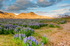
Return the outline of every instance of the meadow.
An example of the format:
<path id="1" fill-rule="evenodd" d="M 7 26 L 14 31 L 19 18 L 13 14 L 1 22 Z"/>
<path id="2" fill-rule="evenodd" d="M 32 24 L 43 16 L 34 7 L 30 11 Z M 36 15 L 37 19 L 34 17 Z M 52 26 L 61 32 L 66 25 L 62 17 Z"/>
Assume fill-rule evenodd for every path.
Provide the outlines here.
<path id="1" fill-rule="evenodd" d="M 57 19 L 0 19 L 0 46 L 64 46 L 62 45 L 67 46 L 69 46 L 70 44 L 69 39 L 70 41 L 69 37 L 70 39 L 70 31 L 69 27 L 70 27 L 69 25 L 70 23 L 70 18 L 61 18 Z M 67 25 L 69 26 L 68 28 L 63 27 L 66 26 L 65 24 L 69 24 Z M 67 43 L 64 43 L 65 42 Z"/>

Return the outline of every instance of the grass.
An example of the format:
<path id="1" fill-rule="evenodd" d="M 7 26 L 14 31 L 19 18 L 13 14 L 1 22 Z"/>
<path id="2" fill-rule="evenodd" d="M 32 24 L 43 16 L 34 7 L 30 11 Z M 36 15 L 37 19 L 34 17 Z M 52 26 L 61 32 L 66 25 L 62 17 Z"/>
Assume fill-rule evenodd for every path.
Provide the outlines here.
<path id="1" fill-rule="evenodd" d="M 22 40 L 18 39 L 13 39 L 14 41 L 17 45 L 18 46 L 26 46 L 26 45 Z M 14 46 L 15 46 L 15 45 L 14 44 Z"/>
<path id="2" fill-rule="evenodd" d="M 14 42 L 13 37 L 12 35 L 0 35 L 0 46 L 21 46 L 21 44 L 19 44 L 19 45 Z"/>
<path id="3" fill-rule="evenodd" d="M 46 36 L 48 39 L 44 38 L 47 39 L 44 41 L 48 41 L 48 40 L 50 36 L 52 36 L 56 33 L 63 33 L 63 35 L 65 34 L 70 35 L 68 31 L 68 33 L 61 30 L 63 29 L 63 28 L 59 26 L 55 26 L 58 28 L 52 28 L 53 26 L 52 27 L 46 26 L 44 27 L 43 27 L 39 29 L 35 29 L 35 33 L 32 35 L 37 38 L 38 41 L 41 41 L 42 40 L 42 36 L 46 35 Z M 0 35 L 0 46 L 22 46 L 21 42 L 16 42 L 18 41 L 13 40 L 13 35 Z M 54 46 L 51 44 L 53 43 L 49 41 L 47 44 L 49 46 Z M 57 35 L 57 37 L 62 37 L 62 35 L 58 34 L 60 35 Z M 46 46 L 46 44 L 44 45 Z M 59 38 L 57 38 L 57 39 L 58 39 Z"/>
<path id="4" fill-rule="evenodd" d="M 46 27 L 46 26 L 39 29 L 35 29 L 35 33 L 32 35 L 37 38 L 36 38 L 38 41 L 41 41 L 43 36 L 46 35 L 47 38 L 50 39 L 47 37 L 47 35 L 50 35 L 54 33 L 59 32 L 53 29 L 56 29 L 56 28 L 50 28 L 50 27 Z M 13 35 L 0 35 L 0 46 L 22 46 L 21 42 L 18 42 L 13 40 Z M 53 44 L 52 43 L 49 43 L 49 42 L 47 43 L 47 45 Z M 47 40 L 48 41 L 48 40 Z"/>
<path id="5" fill-rule="evenodd" d="M 13 35 L 9 34 L 10 35 L 0 35 L 0 46 L 22 46 L 22 43 L 20 42 L 16 42 L 18 41 L 13 40 Z M 41 36 L 42 37 L 37 31 L 37 33 L 35 32 L 33 36 L 34 36 L 38 39 L 41 40 Z M 51 33 L 51 30 L 46 31 L 49 32 L 50 31 Z M 39 29 L 38 28 L 38 30 L 39 30 Z M 42 32 L 42 31 L 41 30 L 41 32 Z M 44 32 L 44 31 L 43 30 L 43 32 Z"/>
<path id="6" fill-rule="evenodd" d="M 42 42 L 45 44 L 47 44 L 49 42 L 49 38 L 45 37 L 44 35 L 42 38 Z"/>

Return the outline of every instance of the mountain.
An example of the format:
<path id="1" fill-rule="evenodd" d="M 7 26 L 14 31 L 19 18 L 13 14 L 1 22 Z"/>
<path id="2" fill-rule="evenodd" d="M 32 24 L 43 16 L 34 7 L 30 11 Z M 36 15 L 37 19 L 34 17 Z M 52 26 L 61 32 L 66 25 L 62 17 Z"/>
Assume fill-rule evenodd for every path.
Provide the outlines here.
<path id="1" fill-rule="evenodd" d="M 13 13 L 9 13 L 0 11 L 0 18 L 14 18 L 15 14 Z"/>
<path id="2" fill-rule="evenodd" d="M 18 15 L 13 14 L 15 13 L 9 13 L 0 11 L 0 18 L 4 18 L 8 19 L 6 18 L 11 19 L 9 18 L 14 19 L 52 19 L 52 17 L 42 16 L 38 15 L 33 12 L 27 13 L 21 13 Z"/>
<path id="3" fill-rule="evenodd" d="M 16 16 L 16 18 L 21 19 L 21 18 L 24 19 L 52 19 L 52 17 L 42 16 L 38 15 L 33 12 L 29 12 L 31 13 L 22 13 Z"/>

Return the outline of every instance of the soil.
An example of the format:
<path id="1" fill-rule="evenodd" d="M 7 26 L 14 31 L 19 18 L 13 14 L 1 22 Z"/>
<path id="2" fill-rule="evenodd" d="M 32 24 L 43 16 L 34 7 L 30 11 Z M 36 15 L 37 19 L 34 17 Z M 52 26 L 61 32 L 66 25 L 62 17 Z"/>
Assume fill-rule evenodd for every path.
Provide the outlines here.
<path id="1" fill-rule="evenodd" d="M 58 28 L 45 28 L 45 27 L 41 29 L 35 31 L 40 33 L 38 34 L 41 34 L 43 36 L 44 35 L 49 38 L 50 43 L 51 44 L 47 46 L 69 46 L 70 46 L 70 22 L 69 22 L 65 24 L 63 24 L 59 25 L 63 28 L 62 29 Z M 50 32 L 47 32 L 48 29 L 53 31 Z M 48 45 L 44 45 L 46 46 Z M 40 31 L 41 31 L 42 32 L 40 32 Z"/>

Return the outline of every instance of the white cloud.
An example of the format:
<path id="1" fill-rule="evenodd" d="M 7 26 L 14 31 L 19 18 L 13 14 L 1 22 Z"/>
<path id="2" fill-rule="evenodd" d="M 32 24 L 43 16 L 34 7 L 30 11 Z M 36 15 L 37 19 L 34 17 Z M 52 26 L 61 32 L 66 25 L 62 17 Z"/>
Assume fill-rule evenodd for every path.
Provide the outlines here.
<path id="1" fill-rule="evenodd" d="M 18 13 L 14 13 L 16 15 L 20 15 Z"/>
<path id="2" fill-rule="evenodd" d="M 70 15 L 70 8 L 64 9 L 66 8 L 62 9 L 54 10 L 50 12 L 40 12 L 36 14 L 47 16 L 54 17 L 59 17 L 61 14 L 61 16 L 66 15 Z"/>
<path id="3" fill-rule="evenodd" d="M 70 4 L 62 4 L 57 7 L 70 7 Z"/>
<path id="4" fill-rule="evenodd" d="M 70 9 L 68 8 L 62 8 L 64 9 L 60 9 L 51 11 L 51 12 L 61 14 L 63 14 L 67 12 L 70 12 Z"/>

